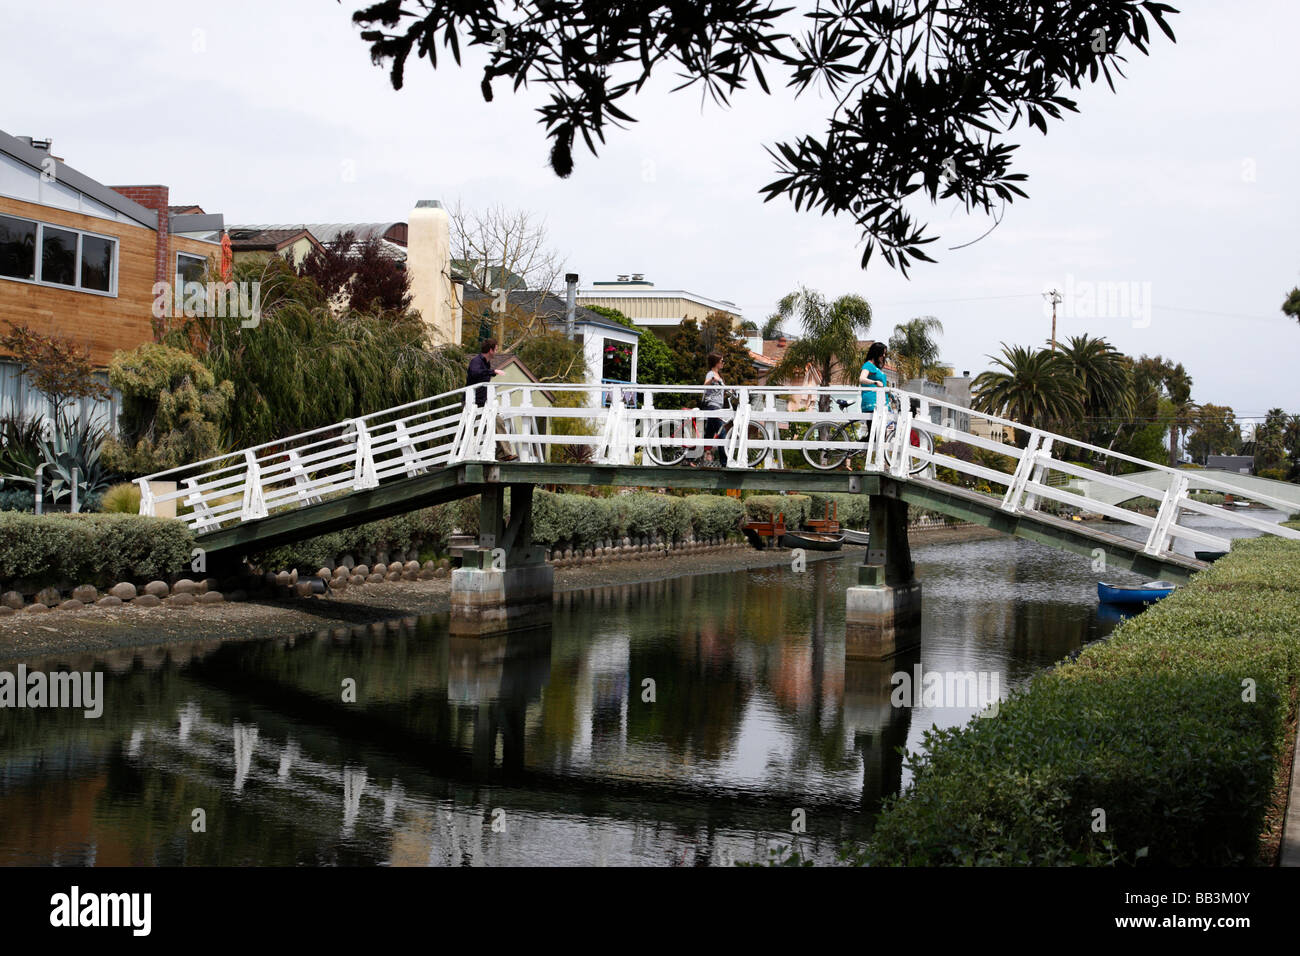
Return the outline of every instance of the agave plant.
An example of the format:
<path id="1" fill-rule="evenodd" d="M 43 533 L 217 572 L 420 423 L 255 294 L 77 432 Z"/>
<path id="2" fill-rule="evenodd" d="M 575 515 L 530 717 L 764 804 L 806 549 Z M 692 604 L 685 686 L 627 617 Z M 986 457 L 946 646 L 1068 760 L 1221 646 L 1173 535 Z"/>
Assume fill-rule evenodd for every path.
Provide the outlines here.
<path id="1" fill-rule="evenodd" d="M 0 485 L 7 485 L 10 490 L 19 491 L 24 484 L 31 485 L 36 467 L 45 460 L 42 448 L 45 424 L 41 419 L 28 419 L 18 416 L 6 416 L 0 419 Z"/>
<path id="2" fill-rule="evenodd" d="M 6 443 L 0 453 L 0 465 L 6 485 L 34 486 L 37 468 L 41 467 L 45 495 L 55 503 L 71 497 L 75 474 L 78 501 L 83 504 L 93 496 L 101 494 L 110 484 L 110 474 L 100 460 L 101 447 L 107 435 L 107 428 L 86 422 L 72 424 L 61 418 L 46 437 L 42 423 L 16 423 L 11 419 L 0 424 L 0 435 Z M 24 441 L 35 436 L 35 442 Z"/>

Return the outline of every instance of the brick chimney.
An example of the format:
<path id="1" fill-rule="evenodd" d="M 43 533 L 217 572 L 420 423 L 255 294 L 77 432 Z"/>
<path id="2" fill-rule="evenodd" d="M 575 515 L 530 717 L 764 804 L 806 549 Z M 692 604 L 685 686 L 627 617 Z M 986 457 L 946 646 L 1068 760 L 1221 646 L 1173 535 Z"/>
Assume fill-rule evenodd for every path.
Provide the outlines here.
<path id="1" fill-rule="evenodd" d="M 169 215 L 168 211 L 169 187 L 156 185 L 114 186 L 113 190 L 137 203 L 158 213 L 155 282 L 163 282 L 170 283 L 174 281 L 173 266 L 170 260 Z"/>

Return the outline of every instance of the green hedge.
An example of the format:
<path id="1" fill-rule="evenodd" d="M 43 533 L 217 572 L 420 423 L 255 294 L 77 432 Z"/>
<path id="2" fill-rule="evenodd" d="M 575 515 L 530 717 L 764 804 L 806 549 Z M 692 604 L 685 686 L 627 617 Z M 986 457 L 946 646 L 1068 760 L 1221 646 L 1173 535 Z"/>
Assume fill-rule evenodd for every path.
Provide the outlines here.
<path id="1" fill-rule="evenodd" d="M 402 552 L 419 545 L 445 546 L 450 534 L 466 520 L 467 509 L 463 500 L 435 506 L 319 536 L 249 556 L 253 563 L 265 569 L 284 570 L 296 569 L 303 573 L 312 573 L 347 553 L 356 556 L 381 549 Z M 477 533 L 478 497 L 473 497 L 473 528 L 465 533 Z"/>
<path id="2" fill-rule="evenodd" d="M 119 514 L 43 515 L 4 512 L 0 514 L 0 581 L 11 582 L 20 579 L 42 585 L 59 583 L 109 585 L 122 581 L 148 581 L 189 569 L 195 537 L 184 524 L 173 519 Z"/>
<path id="3" fill-rule="evenodd" d="M 751 520 L 770 520 L 778 513 L 783 514 L 786 527 L 797 528 L 809 517 L 811 499 L 808 495 L 795 494 L 791 495 L 753 495 L 744 499 L 745 516 Z"/>
<path id="4" fill-rule="evenodd" d="M 832 513 L 838 513 L 838 519 L 843 527 L 858 529 L 867 529 L 870 496 L 863 494 L 829 493 L 814 493 L 809 494 L 809 517 L 813 519 L 823 519 L 826 514 L 826 505 L 830 501 Z"/>
<path id="5" fill-rule="evenodd" d="M 1300 678 L 1300 542 L 1264 538 L 1234 541 L 1233 551 L 1176 593 L 1117 628 L 1109 640 L 1087 648 L 1076 661 L 1047 672 L 1002 705 L 998 716 L 974 720 L 965 728 L 928 732 L 925 755 L 913 758 L 914 780 L 908 790 L 888 803 L 862 862 L 901 865 L 964 864 L 1099 864 L 1216 865 L 1254 862 L 1285 746 L 1285 728 Z M 1093 832 L 1096 808 L 1106 812 L 1106 832 Z M 1248 686 L 1254 688 L 1254 701 L 1242 700 Z"/>
<path id="6" fill-rule="evenodd" d="M 703 494 L 686 497 L 641 493 L 604 497 L 539 491 L 534 492 L 533 541 L 546 546 L 565 544 L 581 547 L 630 535 L 682 540 L 693 532 L 697 538 L 736 534 L 742 507 L 738 500 L 727 497 Z M 444 550 L 451 533 L 478 534 L 479 498 L 475 496 L 287 545 L 250 556 L 254 563 L 266 569 L 295 569 L 308 574 L 346 554 L 358 556 L 378 550 L 403 551 L 418 546 Z"/>

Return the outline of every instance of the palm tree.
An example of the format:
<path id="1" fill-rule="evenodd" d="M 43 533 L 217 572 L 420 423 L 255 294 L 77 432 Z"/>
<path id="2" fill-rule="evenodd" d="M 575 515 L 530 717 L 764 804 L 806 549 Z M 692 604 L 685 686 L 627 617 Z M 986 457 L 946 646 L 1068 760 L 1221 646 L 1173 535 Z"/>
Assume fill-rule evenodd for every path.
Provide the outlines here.
<path id="1" fill-rule="evenodd" d="M 974 381 L 972 406 L 975 410 L 997 415 L 1034 427 L 1052 430 L 1061 428 L 1061 423 L 1082 418 L 1085 392 L 1070 363 L 1057 352 L 1003 344 L 1002 357 L 989 356 L 1000 370 L 982 372 Z M 1018 429 L 1017 444 L 1022 448 L 1028 443 L 1027 429 Z"/>
<path id="2" fill-rule="evenodd" d="M 819 292 L 802 287 L 779 300 L 776 315 L 782 322 L 797 315 L 803 327 L 803 336 L 791 344 L 769 375 L 769 382 L 776 384 L 798 378 L 809 365 L 817 372 L 823 385 L 830 386 L 838 377 L 841 382 L 857 384 L 865 357 L 858 345 L 858 337 L 869 330 L 872 318 L 871 307 L 864 298 L 853 294 L 844 295 L 829 303 Z M 818 406 L 823 412 L 829 408 L 829 397 L 823 394 Z"/>
<path id="3" fill-rule="evenodd" d="M 1085 335 L 1070 337 L 1067 343 L 1059 346 L 1059 353 L 1070 366 L 1084 388 L 1084 424 L 1078 433 L 1091 443 L 1101 445 L 1109 435 L 1111 443 L 1118 434 L 1118 425 L 1132 417 L 1135 408 L 1134 375 L 1131 361 L 1103 338 Z"/>
<path id="4" fill-rule="evenodd" d="M 760 329 L 763 340 L 771 340 L 779 337 L 781 332 L 781 324 L 784 318 L 779 311 L 769 316 Z"/>
<path id="5" fill-rule="evenodd" d="M 932 334 L 943 334 L 943 325 L 935 316 L 925 316 L 912 319 L 896 326 L 889 342 L 889 348 L 901 380 L 905 382 L 917 378 L 925 378 L 942 381 L 942 375 L 947 369 L 939 364 L 940 349 Z"/>

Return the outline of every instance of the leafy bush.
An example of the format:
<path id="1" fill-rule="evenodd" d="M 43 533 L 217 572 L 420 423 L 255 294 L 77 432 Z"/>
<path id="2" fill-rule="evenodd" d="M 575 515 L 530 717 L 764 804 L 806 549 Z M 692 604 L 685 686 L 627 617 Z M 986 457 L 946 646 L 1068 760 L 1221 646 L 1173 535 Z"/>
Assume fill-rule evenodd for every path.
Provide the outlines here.
<path id="1" fill-rule="evenodd" d="M 693 495 L 683 499 L 691 515 L 692 528 L 696 538 L 707 538 L 721 536 L 735 536 L 744 511 L 742 503 L 737 499 L 728 496 L 708 495 Z"/>
<path id="2" fill-rule="evenodd" d="M 889 803 L 863 862 L 878 864 L 1114 864 L 1144 860 L 1157 865 L 1216 865 L 1253 862 L 1285 746 L 1286 721 L 1300 673 L 1300 543 L 1263 538 L 1235 541 L 1232 552 L 1168 598 L 1120 626 L 1107 642 L 1090 646 L 1076 660 L 1042 676 L 1002 706 L 998 717 L 973 720 L 966 728 L 932 732 L 926 736 L 927 755 L 913 759 L 913 786 Z M 1106 833 L 1092 833 L 1093 808 L 1106 810 Z"/>
<path id="3" fill-rule="evenodd" d="M 141 500 L 141 489 L 136 483 L 125 482 L 113 486 L 104 493 L 101 505 L 101 510 L 106 513 L 138 514 Z"/>
<path id="4" fill-rule="evenodd" d="M 783 514 L 786 527 L 796 528 L 808 518 L 811 502 L 810 496 L 804 495 L 754 495 L 744 499 L 745 514 L 749 520 L 770 520 L 778 513 Z"/>
<path id="5" fill-rule="evenodd" d="M 189 568 L 195 536 L 184 524 L 173 519 L 116 514 L 74 515 L 34 515 L 6 512 L 0 514 L 0 580 L 8 582 L 17 579 L 47 583 L 67 582 L 109 585 L 123 580 L 146 581 Z"/>
<path id="6" fill-rule="evenodd" d="M 14 511 L 34 513 L 34 490 L 27 490 L 20 488 L 5 488 L 0 490 L 0 511 Z"/>
<path id="7" fill-rule="evenodd" d="M 181 349 L 148 342 L 131 351 L 116 353 L 109 367 L 109 381 L 122 394 L 121 437 L 105 443 L 104 458 L 112 469 L 127 474 L 142 475 L 208 459 L 221 452 L 220 438 L 230 404 L 235 398 L 234 386 L 228 381 L 217 382 L 213 374 L 193 355 Z"/>
<path id="8" fill-rule="evenodd" d="M 809 508 L 808 517 L 812 519 L 821 519 L 825 517 L 827 502 L 831 503 L 831 512 L 838 515 L 838 519 L 843 527 L 858 529 L 867 529 L 870 495 L 835 493 L 810 493 L 809 498 Z"/>
<path id="9" fill-rule="evenodd" d="M 670 541 L 685 538 L 691 527 L 691 514 L 684 499 L 655 494 L 638 492 L 624 497 L 627 510 L 627 532 L 634 536 L 659 536 Z"/>

